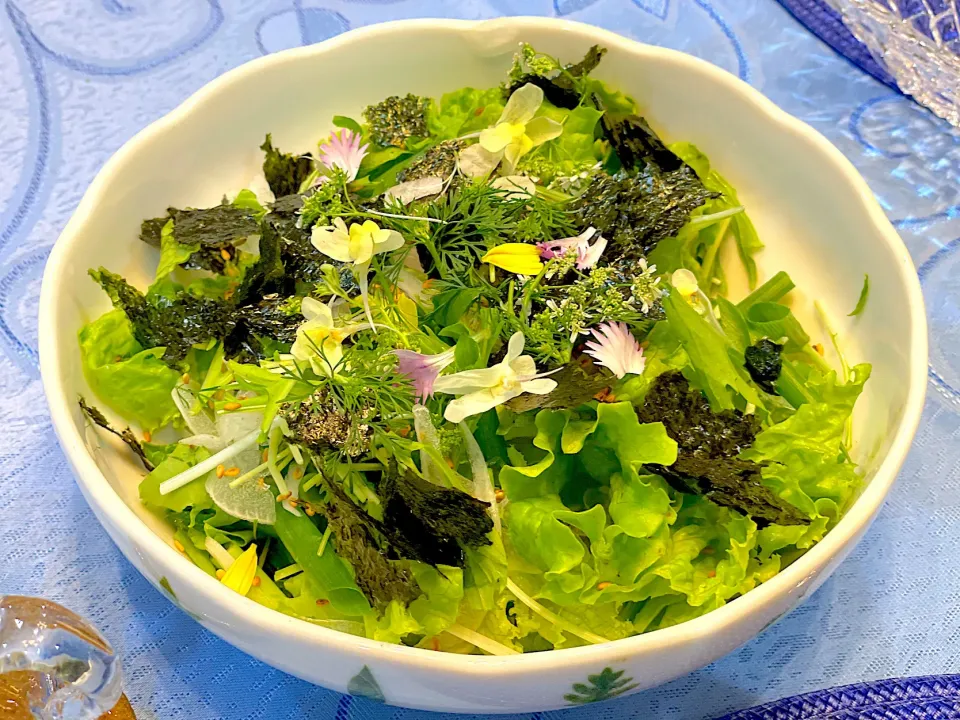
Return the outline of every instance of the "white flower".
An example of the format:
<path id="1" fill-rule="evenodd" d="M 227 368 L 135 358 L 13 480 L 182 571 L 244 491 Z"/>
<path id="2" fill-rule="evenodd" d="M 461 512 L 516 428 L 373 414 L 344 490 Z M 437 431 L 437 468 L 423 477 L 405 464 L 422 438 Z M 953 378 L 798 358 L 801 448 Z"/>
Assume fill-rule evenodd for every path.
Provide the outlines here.
<path id="1" fill-rule="evenodd" d="M 547 260 L 562 256 L 572 248 L 576 249 L 577 257 L 576 266 L 579 271 L 595 267 L 607 245 L 607 240 L 601 236 L 590 246 L 589 240 L 596 234 L 597 230 L 591 226 L 578 236 L 556 240 L 537 243 L 541 258 Z"/>
<path id="2" fill-rule="evenodd" d="M 396 231 L 382 229 L 373 221 L 367 220 L 362 223 L 352 223 L 348 229 L 342 218 L 335 218 L 332 226 L 313 227 L 311 241 L 315 248 L 325 255 L 340 262 L 352 263 L 359 266 L 370 262 L 373 255 L 398 249 L 404 244 L 402 235 Z"/>
<path id="3" fill-rule="evenodd" d="M 335 218 L 333 226 L 313 227 L 311 241 L 315 248 L 332 259 L 354 265 L 366 315 L 371 327 L 376 331 L 369 302 L 367 276 L 371 260 L 374 255 L 398 249 L 404 245 L 403 235 L 395 231 L 382 229 L 373 221 L 367 220 L 362 223 L 351 223 L 349 230 L 341 218 Z"/>
<path id="4" fill-rule="evenodd" d="M 361 145 L 361 135 L 347 128 L 331 133 L 328 139 L 319 143 L 319 160 L 329 171 L 338 168 L 343 171 L 348 182 L 356 179 L 362 161 L 367 152 L 368 144 Z M 318 183 L 327 182 L 329 175 L 321 175 L 318 179 Z"/>
<path id="5" fill-rule="evenodd" d="M 674 271 L 671 277 L 671 284 L 684 298 L 689 299 L 698 293 L 699 289 L 697 279 L 693 272 L 684 268 Z"/>
<path id="6" fill-rule="evenodd" d="M 524 340 L 522 332 L 517 332 L 509 339 L 507 354 L 499 364 L 489 368 L 470 370 L 439 377 L 433 384 L 433 391 L 460 396 L 447 405 L 444 416 L 450 422 L 457 423 L 470 416 L 482 413 L 526 392 L 539 395 L 550 393 L 558 384 L 544 376 L 549 373 L 537 374 L 533 357 L 522 355 Z"/>
<path id="7" fill-rule="evenodd" d="M 334 316 L 330 306 L 308 296 L 301 301 L 301 312 L 307 320 L 297 328 L 296 338 L 291 349 L 291 353 L 295 359 L 309 363 L 315 372 L 322 375 L 334 375 L 343 356 L 342 342 L 355 332 L 370 327 L 367 323 L 352 324 L 341 327 L 335 325 Z"/>
<path id="8" fill-rule="evenodd" d="M 630 331 L 626 324 L 618 322 L 614 323 L 607 322 L 590 331 L 596 341 L 585 342 L 586 348 L 585 353 L 594 358 L 597 363 L 606 367 L 612 371 L 617 378 L 622 378 L 627 374 L 642 374 L 645 364 L 645 360 L 642 349 Z"/>
<path id="9" fill-rule="evenodd" d="M 511 95 L 496 125 L 479 132 L 479 142 L 464 149 L 459 156 L 459 166 L 462 173 L 469 177 L 484 177 L 494 170 L 502 160 L 502 174 L 513 175 L 519 158 L 537 146 L 560 135 L 562 131 L 561 124 L 547 117 L 535 117 L 543 101 L 543 90 L 535 85 L 527 83 Z"/>

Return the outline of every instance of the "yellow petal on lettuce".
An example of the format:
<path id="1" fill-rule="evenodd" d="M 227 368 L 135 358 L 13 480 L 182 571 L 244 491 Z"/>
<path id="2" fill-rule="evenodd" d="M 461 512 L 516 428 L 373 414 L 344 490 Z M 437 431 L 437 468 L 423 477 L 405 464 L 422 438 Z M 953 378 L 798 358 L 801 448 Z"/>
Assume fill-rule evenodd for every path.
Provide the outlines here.
<path id="1" fill-rule="evenodd" d="M 488 263 L 512 273 L 530 276 L 538 274 L 543 268 L 538 247 L 534 245 L 523 243 L 504 243 L 490 250 L 481 258 L 481 262 Z"/>
<path id="2" fill-rule="evenodd" d="M 222 584 L 244 596 L 250 591 L 257 568 L 257 547 L 252 543 L 230 566 L 226 571 L 221 580 Z"/>

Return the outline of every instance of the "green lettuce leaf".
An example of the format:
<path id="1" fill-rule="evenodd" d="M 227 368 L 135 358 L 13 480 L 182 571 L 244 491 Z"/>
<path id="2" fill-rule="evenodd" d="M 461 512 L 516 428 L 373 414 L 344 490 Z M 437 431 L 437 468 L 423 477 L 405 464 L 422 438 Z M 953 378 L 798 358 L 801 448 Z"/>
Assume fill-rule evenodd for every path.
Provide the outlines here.
<path id="1" fill-rule="evenodd" d="M 499 87 L 482 90 L 467 87 L 457 91 L 444 94 L 439 103 L 431 103 L 427 111 L 427 124 L 431 134 L 441 140 L 454 138 L 489 127 L 498 120 L 504 107 Z"/>
<path id="2" fill-rule="evenodd" d="M 210 452 L 203 448 L 183 445 L 178 446 L 151 472 L 141 482 L 139 488 L 140 499 L 147 505 L 155 509 L 163 509 L 180 512 L 190 508 L 202 509 L 212 508 L 213 504 L 206 491 L 202 477 L 166 495 L 160 495 L 159 485 L 163 482 L 188 469 L 209 456 Z"/>
<path id="3" fill-rule="evenodd" d="M 79 340 L 84 375 L 87 382 L 100 401 L 125 420 L 140 425 L 142 429 L 152 431 L 174 420 L 179 414 L 171 398 L 171 392 L 180 375 L 162 361 L 163 348 L 144 350 L 134 337 L 131 325 L 123 310 L 112 310 L 80 329 Z"/>
<path id="4" fill-rule="evenodd" d="M 200 243 L 184 244 L 178 242 L 174 236 L 174 222 L 171 217 L 161 229 L 161 254 L 155 276 L 158 280 L 164 278 L 172 272 L 181 264 L 189 260 L 192 254 L 200 249 Z"/>

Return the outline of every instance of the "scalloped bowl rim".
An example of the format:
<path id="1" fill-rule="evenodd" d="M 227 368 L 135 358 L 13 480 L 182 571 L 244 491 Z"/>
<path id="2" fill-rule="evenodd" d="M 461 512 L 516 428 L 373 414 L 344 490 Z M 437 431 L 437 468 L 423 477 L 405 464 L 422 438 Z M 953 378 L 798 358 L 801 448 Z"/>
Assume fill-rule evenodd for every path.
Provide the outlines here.
<path id="1" fill-rule="evenodd" d="M 546 669 L 591 663 L 607 664 L 613 656 L 621 657 L 703 639 L 735 623 L 737 617 L 749 613 L 819 573 L 820 569 L 870 522 L 884 500 L 908 452 L 921 417 L 926 389 L 927 327 L 921 290 L 911 257 L 864 181 L 847 158 L 816 130 L 782 110 L 753 87 L 709 62 L 681 52 L 641 43 L 600 28 L 566 20 L 534 17 L 518 17 L 479 21 L 418 19 L 393 21 L 352 30 L 316 45 L 288 50 L 247 62 L 215 78 L 162 118 L 156 120 L 125 143 L 100 170 L 52 250 L 44 272 L 39 313 L 39 341 L 41 374 L 55 429 L 86 496 L 141 548 L 148 548 L 161 573 L 189 580 L 217 613 L 208 615 L 223 622 L 255 625 L 280 641 L 285 637 L 305 639 L 334 652 L 346 648 L 378 654 L 393 663 L 441 668 L 446 672 L 494 676 L 506 670 Z M 128 159 L 161 134 L 175 132 L 177 123 L 225 88 L 266 67 L 320 56 L 343 44 L 399 30 L 438 29 L 467 32 L 527 23 L 548 24 L 589 37 L 597 42 L 639 56 L 657 57 L 688 67 L 750 100 L 769 120 L 801 139 L 858 192 L 866 216 L 899 262 L 899 270 L 910 301 L 910 319 L 915 335 L 908 355 L 912 367 L 919 369 L 910 379 L 903 417 L 889 450 L 869 484 L 837 525 L 802 557 L 769 580 L 723 606 L 697 618 L 672 627 L 596 645 L 503 657 L 440 653 L 362 638 L 319 626 L 268 609 L 229 590 L 158 538 L 116 493 L 97 466 L 72 419 L 59 372 L 60 342 L 55 329 L 55 310 L 67 289 L 58 282 L 66 250 L 96 209 L 111 177 Z"/>

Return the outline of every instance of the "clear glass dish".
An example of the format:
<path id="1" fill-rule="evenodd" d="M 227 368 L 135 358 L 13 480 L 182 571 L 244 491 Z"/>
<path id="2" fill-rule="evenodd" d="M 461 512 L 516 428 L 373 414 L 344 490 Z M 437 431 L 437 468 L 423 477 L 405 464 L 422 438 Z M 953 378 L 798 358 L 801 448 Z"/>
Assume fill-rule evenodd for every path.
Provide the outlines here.
<path id="1" fill-rule="evenodd" d="M 960 128 L 960 19 L 958 15 L 958 0 L 827 0 L 841 15 L 845 24 L 856 37 L 867 46 L 873 56 L 896 80 L 900 88 L 938 115 Z"/>

